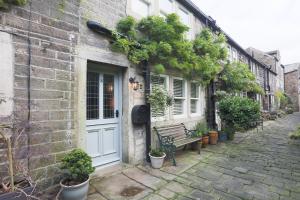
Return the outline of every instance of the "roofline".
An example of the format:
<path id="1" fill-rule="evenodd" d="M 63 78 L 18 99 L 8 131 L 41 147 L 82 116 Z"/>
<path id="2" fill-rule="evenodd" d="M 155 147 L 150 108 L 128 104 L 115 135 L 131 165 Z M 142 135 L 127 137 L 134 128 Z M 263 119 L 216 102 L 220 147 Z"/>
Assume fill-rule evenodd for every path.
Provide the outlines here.
<path id="1" fill-rule="evenodd" d="M 292 73 L 298 71 L 297 69 L 287 72 L 283 73 L 285 74 Z"/>
<path id="2" fill-rule="evenodd" d="M 203 12 L 190 0 L 178 0 L 178 2 L 183 4 L 186 8 L 190 10 L 209 27 L 213 29 L 215 31 L 221 32 L 226 36 L 228 43 L 235 47 L 250 59 L 255 62 L 261 65 L 265 68 L 270 70 L 271 71 L 276 74 L 276 73 L 269 69 L 270 68 L 253 57 L 235 41 L 224 31 L 218 26 L 212 18 L 208 16 Z"/>

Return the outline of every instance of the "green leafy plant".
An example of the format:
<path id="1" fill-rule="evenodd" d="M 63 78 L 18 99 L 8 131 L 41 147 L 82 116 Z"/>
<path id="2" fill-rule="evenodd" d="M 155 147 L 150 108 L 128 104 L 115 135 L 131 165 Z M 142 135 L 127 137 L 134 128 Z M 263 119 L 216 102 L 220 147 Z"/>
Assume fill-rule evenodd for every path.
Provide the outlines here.
<path id="1" fill-rule="evenodd" d="M 165 155 L 165 154 L 162 149 L 151 149 L 150 154 L 151 156 L 156 157 L 161 157 Z"/>
<path id="2" fill-rule="evenodd" d="M 219 103 L 219 109 L 221 120 L 229 127 L 233 127 L 238 130 L 245 130 L 251 128 L 253 122 L 259 120 L 260 116 L 260 107 L 259 103 L 254 101 L 254 100 L 248 98 L 237 96 L 230 96 L 223 98 Z"/>
<path id="3" fill-rule="evenodd" d="M 194 131 L 193 137 L 200 137 L 207 134 L 208 130 L 207 123 L 205 121 L 201 121 L 197 123 L 194 128 L 195 132 Z"/>
<path id="4" fill-rule="evenodd" d="M 126 54 L 129 60 L 135 64 L 139 64 L 143 61 L 148 61 L 153 66 L 156 73 L 163 73 L 166 68 L 172 68 L 178 70 L 185 77 L 199 82 L 203 85 L 207 85 L 212 80 L 216 78 L 216 75 L 221 71 L 221 62 L 226 60 L 227 51 L 225 47 L 226 42 L 225 35 L 211 32 L 209 29 L 204 29 L 196 38 L 194 41 L 187 40 L 185 36 L 189 28 L 182 23 L 176 14 L 169 14 L 165 18 L 157 16 L 151 16 L 138 21 L 130 16 L 120 20 L 114 33 L 114 41 L 112 47 L 113 50 Z"/>
<path id="5" fill-rule="evenodd" d="M 165 111 L 167 107 L 171 106 L 173 102 L 173 97 L 168 94 L 167 91 L 162 88 L 158 86 L 153 86 L 150 94 L 147 99 L 151 106 L 151 110 L 154 115 L 156 115 L 160 113 Z"/>
<path id="6" fill-rule="evenodd" d="M 0 9 L 4 10 L 8 10 L 11 6 L 12 5 L 22 6 L 26 5 L 27 1 L 28 0 L 0 0 Z"/>
<path id="7" fill-rule="evenodd" d="M 227 93 L 233 94 L 241 92 L 253 92 L 259 94 L 263 94 L 264 92 L 262 88 L 256 81 L 256 77 L 255 76 L 250 70 L 247 65 L 241 62 L 235 62 L 231 63 L 227 63 L 220 74 L 219 79 L 219 90 L 224 91 Z"/>
<path id="8" fill-rule="evenodd" d="M 62 160 L 61 169 L 65 170 L 66 171 L 67 181 L 71 181 L 77 183 L 81 183 L 87 180 L 90 174 L 94 172 L 95 168 L 93 167 L 92 166 L 92 160 L 90 156 L 82 150 L 80 149 L 75 149 L 68 153 Z"/>

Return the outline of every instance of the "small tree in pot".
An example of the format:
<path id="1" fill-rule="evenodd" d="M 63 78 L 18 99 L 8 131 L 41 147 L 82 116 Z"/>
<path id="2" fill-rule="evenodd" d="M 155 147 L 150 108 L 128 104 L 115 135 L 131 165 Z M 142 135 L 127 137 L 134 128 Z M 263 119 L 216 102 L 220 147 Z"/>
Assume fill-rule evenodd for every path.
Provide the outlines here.
<path id="1" fill-rule="evenodd" d="M 62 188 L 60 194 L 60 198 L 63 200 L 81 200 L 86 198 L 88 192 L 89 182 L 90 178 L 89 175 L 94 172 L 95 168 L 93 167 L 92 166 L 92 161 L 91 157 L 86 154 L 83 150 L 79 149 L 74 149 L 62 159 L 62 164 L 61 168 L 66 171 L 66 178 L 60 182 L 60 184 Z"/>

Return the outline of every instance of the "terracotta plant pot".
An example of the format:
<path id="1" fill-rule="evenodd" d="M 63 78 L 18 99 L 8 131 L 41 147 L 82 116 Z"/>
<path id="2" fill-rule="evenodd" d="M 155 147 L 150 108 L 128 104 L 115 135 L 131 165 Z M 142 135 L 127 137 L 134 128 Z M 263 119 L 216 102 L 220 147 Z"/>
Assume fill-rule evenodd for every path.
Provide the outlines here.
<path id="1" fill-rule="evenodd" d="M 202 135 L 202 148 L 205 148 L 209 143 L 209 136 L 208 135 L 204 135 L 203 137 Z"/>
<path id="2" fill-rule="evenodd" d="M 209 138 L 210 144 L 215 145 L 217 144 L 218 140 L 218 132 L 216 131 L 209 131 Z"/>

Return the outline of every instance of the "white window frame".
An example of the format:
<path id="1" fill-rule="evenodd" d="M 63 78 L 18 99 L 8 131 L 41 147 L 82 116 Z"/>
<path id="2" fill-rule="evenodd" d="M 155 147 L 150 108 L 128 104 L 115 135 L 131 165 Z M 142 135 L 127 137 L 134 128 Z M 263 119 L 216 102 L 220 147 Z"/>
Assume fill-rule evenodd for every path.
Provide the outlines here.
<path id="1" fill-rule="evenodd" d="M 202 115 L 201 110 L 201 86 L 194 81 L 192 81 L 190 82 L 189 99 L 189 112 L 192 117 L 196 116 L 200 116 Z M 197 98 L 193 98 L 191 97 L 192 93 L 191 86 L 192 84 L 196 84 L 197 86 L 198 93 L 198 97 Z M 191 104 L 192 100 L 197 100 L 196 107 L 197 105 L 196 110 L 196 112 L 194 113 L 192 113 L 191 108 Z"/>
<path id="2" fill-rule="evenodd" d="M 164 75 L 160 74 L 159 75 L 152 73 L 150 75 L 150 89 L 152 89 L 152 84 L 153 86 L 151 79 L 152 76 L 159 76 L 165 78 L 166 82 L 166 84 L 165 88 L 167 92 L 170 92 L 170 77 L 168 75 Z M 168 106 L 165 111 L 165 115 L 160 117 L 153 117 L 151 114 L 151 121 L 155 122 L 158 121 L 162 121 L 169 120 L 170 113 L 170 109 Z"/>
<path id="3" fill-rule="evenodd" d="M 238 53 L 236 49 L 232 48 L 232 61 L 236 62 L 237 60 L 238 62 Z"/>
<path id="4" fill-rule="evenodd" d="M 179 99 L 183 100 L 183 113 L 179 115 L 177 115 L 173 114 L 173 105 L 172 108 L 171 113 L 174 119 L 183 118 L 185 118 L 187 115 L 187 98 L 188 100 L 187 95 L 187 81 L 184 79 L 180 77 L 172 77 L 172 87 L 171 89 L 174 101 L 175 99 Z M 174 94 L 174 80 L 181 80 L 183 81 L 184 97 L 175 97 Z"/>
<path id="5" fill-rule="evenodd" d="M 130 6 L 129 11 L 130 15 L 133 15 L 133 17 L 138 18 L 138 19 L 146 17 L 152 15 L 153 0 L 130 0 L 129 3 L 130 1 Z M 137 2 L 135 1 L 140 1 L 144 3 L 148 4 L 148 14 L 149 15 L 145 16 L 138 12 L 133 9 L 133 5 Z"/>
<path id="6" fill-rule="evenodd" d="M 181 22 L 188 27 L 189 27 L 189 31 L 186 34 L 186 39 L 191 40 L 192 40 L 193 36 L 192 37 L 193 31 L 192 23 L 191 14 L 187 9 L 180 5 L 179 4 L 177 10 L 176 14 L 177 13 L 179 17 Z M 186 24 L 186 22 L 184 22 L 180 14 L 179 13 L 180 11 L 186 13 L 188 17 L 188 24 Z"/>
<path id="7" fill-rule="evenodd" d="M 173 0 L 166 0 L 169 1 L 172 3 L 172 7 L 171 10 L 173 11 L 170 12 L 164 9 L 161 5 L 162 5 L 160 0 L 158 1 L 159 7 L 159 12 L 160 16 L 164 16 L 165 17 L 167 15 L 175 12 L 175 6 L 174 5 L 175 1 Z"/>

